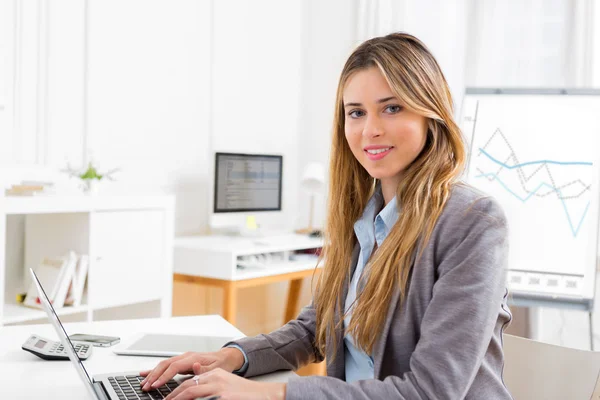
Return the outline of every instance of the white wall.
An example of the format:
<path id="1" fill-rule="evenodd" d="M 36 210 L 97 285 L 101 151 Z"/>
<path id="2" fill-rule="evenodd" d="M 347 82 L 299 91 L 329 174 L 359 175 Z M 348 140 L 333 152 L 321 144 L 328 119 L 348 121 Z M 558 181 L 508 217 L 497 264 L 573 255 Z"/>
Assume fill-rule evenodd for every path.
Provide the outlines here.
<path id="1" fill-rule="evenodd" d="M 124 171 L 117 176 L 118 182 L 112 185 L 114 190 L 159 191 L 177 193 L 176 231 L 181 232 L 197 230 L 206 222 L 204 193 L 209 180 L 206 171 L 209 162 L 207 152 L 210 134 L 210 91 L 211 1 L 181 0 L 176 1 L 156 0 L 91 0 L 88 13 L 87 73 L 88 77 L 86 146 L 92 157 L 105 169 L 120 167 Z"/>
<path id="2" fill-rule="evenodd" d="M 592 64 L 591 71 L 592 69 L 592 86 L 596 88 L 600 88 L 600 3 L 594 2 L 592 10 L 593 11 L 591 17 L 594 22 L 592 26 L 592 45 L 593 49 Z"/>
<path id="3" fill-rule="evenodd" d="M 290 1 L 264 0 L 258 1 L 220 0 L 215 2 L 213 84 L 213 122 L 210 148 L 214 151 L 259 153 L 283 155 L 282 214 L 270 219 L 263 214 L 256 214 L 258 224 L 277 225 L 283 220 L 288 221 L 284 225 L 292 225 L 297 218 L 297 181 L 298 153 L 295 145 L 298 132 L 299 95 L 301 88 L 300 72 L 301 18 L 301 2 L 297 0 Z"/>
<path id="4" fill-rule="evenodd" d="M 298 182 L 301 177 L 303 167 L 311 162 L 321 162 L 328 169 L 335 98 L 339 76 L 346 60 L 357 44 L 356 37 L 356 1 L 338 0 L 322 1 L 310 0 L 302 2 L 303 23 L 302 28 L 302 68 L 300 100 L 298 119 L 297 151 L 299 159 Z M 313 226 L 320 227 L 324 225 L 326 206 L 326 196 L 324 194 L 315 198 L 315 206 L 313 218 Z M 300 226 L 308 226 L 309 195 L 301 190 L 298 192 L 299 208 L 302 213 Z"/>
<path id="5" fill-rule="evenodd" d="M 13 108 L 11 103 L 12 99 L 14 60 L 13 46 L 14 40 L 13 18 L 14 12 L 13 8 L 14 2 L 2 1 L 0 4 L 0 162 L 9 158 L 13 148 L 12 140 L 13 136 L 11 133 L 13 129 L 12 124 L 13 120 L 12 116 Z"/>

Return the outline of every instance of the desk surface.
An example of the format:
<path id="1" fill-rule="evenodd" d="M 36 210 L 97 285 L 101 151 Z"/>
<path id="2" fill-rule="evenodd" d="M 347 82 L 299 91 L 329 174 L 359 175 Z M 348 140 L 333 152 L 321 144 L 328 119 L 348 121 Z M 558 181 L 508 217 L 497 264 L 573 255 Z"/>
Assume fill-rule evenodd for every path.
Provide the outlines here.
<path id="1" fill-rule="evenodd" d="M 213 252 L 222 252 L 236 254 L 251 254 L 289 250 L 318 248 L 323 246 L 323 239 L 319 237 L 309 237 L 311 236 L 292 233 L 288 233 L 275 236 L 255 237 L 216 235 L 188 236 L 176 237 L 174 240 L 174 247 L 187 249 L 206 250 Z"/>
<path id="2" fill-rule="evenodd" d="M 57 340 L 57 336 L 51 324 L 0 327 L 0 381 L 12 383 L 3 387 L 0 398 L 25 399 L 57 398 L 64 399 L 87 399 L 88 395 L 84 385 L 70 361 L 46 361 L 21 349 L 21 346 L 30 335 L 34 333 L 53 340 Z M 241 332 L 218 315 L 204 316 L 182 317 L 166 319 L 146 319 L 115 321 L 101 321 L 89 323 L 68 323 L 64 325 L 68 334 L 85 333 L 118 336 L 124 341 L 136 334 L 145 332 L 243 337 Z M 112 352 L 113 348 L 103 348 L 95 347 L 92 355 L 84 364 L 90 375 L 131 371 L 140 371 L 154 367 L 162 358 L 151 357 L 117 356 Z M 280 372 L 262 377 L 260 379 L 284 381 L 294 374 L 290 372 Z"/>

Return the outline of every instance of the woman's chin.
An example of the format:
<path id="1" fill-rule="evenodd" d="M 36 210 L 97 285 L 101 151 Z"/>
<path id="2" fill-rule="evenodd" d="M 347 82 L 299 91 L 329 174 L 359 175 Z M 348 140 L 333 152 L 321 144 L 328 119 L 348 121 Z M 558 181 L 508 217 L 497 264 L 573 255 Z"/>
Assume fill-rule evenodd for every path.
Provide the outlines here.
<path id="1" fill-rule="evenodd" d="M 386 180 L 394 177 L 394 175 L 380 171 L 367 171 L 372 178 L 379 180 Z"/>

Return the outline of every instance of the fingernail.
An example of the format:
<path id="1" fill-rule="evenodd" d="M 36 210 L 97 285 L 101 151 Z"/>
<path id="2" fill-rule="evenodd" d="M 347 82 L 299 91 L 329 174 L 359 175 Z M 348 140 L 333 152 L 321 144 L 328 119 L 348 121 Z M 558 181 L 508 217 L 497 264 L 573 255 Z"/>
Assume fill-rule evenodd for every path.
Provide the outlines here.
<path id="1" fill-rule="evenodd" d="M 159 382 L 157 381 L 156 381 L 150 386 L 153 388 L 155 388 L 159 386 Z"/>
<path id="2" fill-rule="evenodd" d="M 147 383 L 143 386 L 143 390 L 148 390 L 150 387 L 149 383 Z"/>
<path id="3" fill-rule="evenodd" d="M 146 379 L 145 379 L 140 382 L 140 386 L 142 386 L 143 387 L 146 382 Z"/>

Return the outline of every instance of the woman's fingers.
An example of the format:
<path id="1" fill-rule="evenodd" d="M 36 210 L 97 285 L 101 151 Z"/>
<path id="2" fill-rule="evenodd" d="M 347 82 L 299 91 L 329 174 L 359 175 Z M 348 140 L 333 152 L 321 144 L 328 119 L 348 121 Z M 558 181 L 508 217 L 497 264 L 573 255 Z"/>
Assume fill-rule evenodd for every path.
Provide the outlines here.
<path id="1" fill-rule="evenodd" d="M 194 378 L 190 378 L 192 379 L 188 379 L 180 385 L 167 396 L 165 400 L 171 400 L 175 398 L 178 395 L 187 389 L 193 386 L 196 386 L 196 381 L 195 383 Z"/>
<path id="2" fill-rule="evenodd" d="M 176 388 L 176 389 L 167 396 L 165 400 L 181 400 L 194 399 L 198 397 L 203 397 L 211 395 L 215 395 L 218 388 L 215 383 L 200 383 L 200 376 L 195 377 L 187 380 Z M 197 377 L 197 383 L 195 378 Z"/>
<path id="3" fill-rule="evenodd" d="M 193 373 L 195 375 L 201 375 L 205 373 L 215 369 L 215 364 L 217 363 L 212 363 L 207 365 L 203 365 L 199 362 L 195 362 L 192 367 Z"/>
<path id="4" fill-rule="evenodd" d="M 191 353 L 184 353 L 184 354 L 167 359 L 160 362 L 157 365 L 154 369 L 140 372 L 140 376 L 146 376 L 146 378 L 139 383 L 143 387 L 147 383 L 153 383 L 168 367 L 172 362 L 183 359 Z"/>
<path id="5" fill-rule="evenodd" d="M 144 380 L 141 381 L 140 384 L 143 387 L 152 383 L 164 372 L 172 360 L 170 359 L 159 362 L 156 367 L 147 374 Z"/>
<path id="6" fill-rule="evenodd" d="M 156 388 L 161 386 L 167 382 L 180 372 L 185 372 L 191 369 L 190 361 L 184 359 L 176 361 L 170 364 L 164 372 L 159 376 L 156 379 L 153 383 L 149 381 L 144 385 L 143 390 L 149 390 L 152 388 Z"/>
<path id="7" fill-rule="evenodd" d="M 212 391 L 217 389 L 218 380 L 214 377 L 218 375 L 222 370 L 218 368 L 205 373 L 200 375 L 196 375 L 192 378 L 187 380 L 174 390 L 167 398 L 168 400 L 175 399 L 179 399 L 178 395 L 182 394 L 195 393 L 197 392 L 190 392 L 187 390 L 202 386 L 211 388 Z M 195 395 L 197 397 L 212 395 L 217 394 L 214 392 L 207 392 L 203 395 Z M 188 397 L 182 397 L 187 399 Z M 193 399 L 194 397 L 189 397 Z"/>
<path id="8" fill-rule="evenodd" d="M 213 384 L 209 384 L 205 385 L 199 385 L 188 388 L 180 393 L 175 397 L 172 398 L 172 400 L 193 400 L 193 399 L 211 396 L 215 396 L 218 390 L 217 386 Z M 214 397 L 209 398 L 218 398 L 218 396 Z"/>

